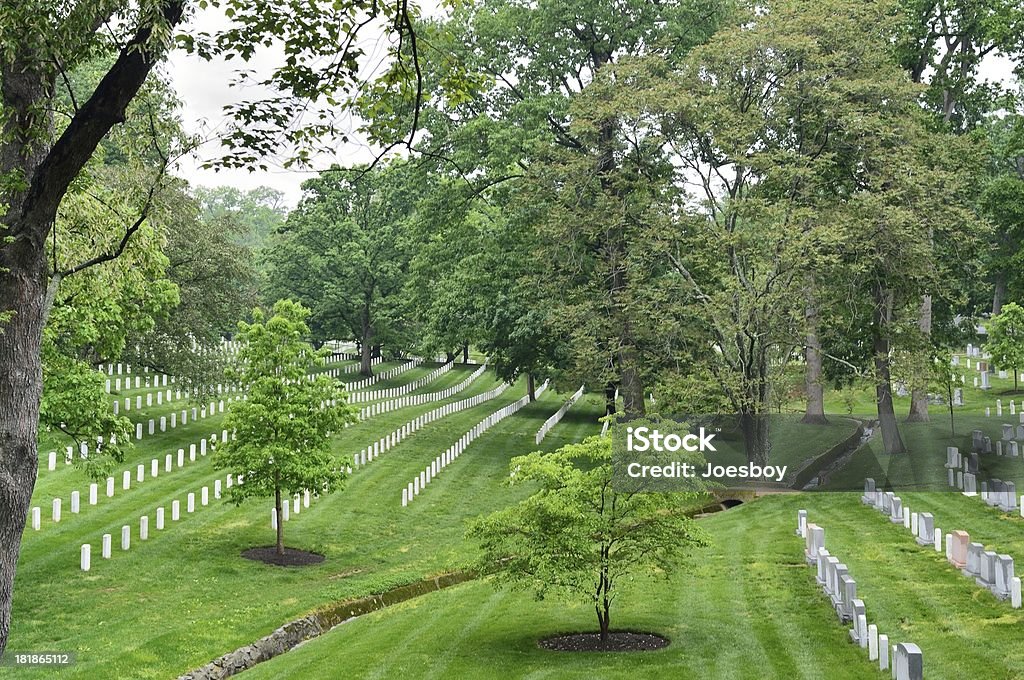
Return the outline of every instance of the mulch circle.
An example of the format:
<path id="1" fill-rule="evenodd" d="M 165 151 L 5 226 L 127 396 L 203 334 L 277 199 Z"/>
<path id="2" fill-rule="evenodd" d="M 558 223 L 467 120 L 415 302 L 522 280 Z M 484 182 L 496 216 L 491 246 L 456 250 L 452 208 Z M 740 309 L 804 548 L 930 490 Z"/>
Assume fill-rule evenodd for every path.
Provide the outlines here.
<path id="1" fill-rule="evenodd" d="M 307 566 L 322 563 L 326 558 L 322 555 L 317 553 L 289 548 L 284 548 L 284 556 L 277 554 L 275 546 L 262 546 L 245 550 L 240 554 L 244 558 L 278 566 Z"/>
<path id="2" fill-rule="evenodd" d="M 637 652 L 654 650 L 667 647 L 670 643 L 668 639 L 656 634 L 624 631 L 610 632 L 606 640 L 602 641 L 599 633 L 583 633 L 565 634 L 554 636 L 540 640 L 537 644 L 544 649 L 562 652 Z"/>

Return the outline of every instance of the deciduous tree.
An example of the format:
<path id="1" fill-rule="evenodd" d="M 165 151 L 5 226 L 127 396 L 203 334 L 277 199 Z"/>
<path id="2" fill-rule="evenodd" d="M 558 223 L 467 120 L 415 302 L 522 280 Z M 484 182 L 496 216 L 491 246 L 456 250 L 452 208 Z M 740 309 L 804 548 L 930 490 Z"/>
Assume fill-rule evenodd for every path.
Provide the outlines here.
<path id="1" fill-rule="evenodd" d="M 276 303 L 269 319 L 259 310 L 254 310 L 252 323 L 241 322 L 237 339 L 242 343 L 238 356 L 238 367 L 231 372 L 246 391 L 247 399 L 234 403 L 224 425 L 233 436 L 218 446 L 214 459 L 215 466 L 243 476 L 244 483 L 232 486 L 229 497 L 238 504 L 251 497 L 273 497 L 277 521 L 276 550 L 278 555 L 284 555 L 282 503 L 287 503 L 293 494 L 306 492 L 325 493 L 337 490 L 344 477 L 338 462 L 331 454 L 330 436 L 355 419 L 353 410 L 347 403 L 347 396 L 335 380 L 326 376 L 309 376 L 311 369 L 322 364 L 327 351 L 316 352 L 308 342 L 309 330 L 306 324 L 309 311 L 293 301 L 281 300 Z"/>
<path id="2" fill-rule="evenodd" d="M 692 492 L 658 493 L 619 492 L 613 483 L 612 446 L 610 437 L 590 437 L 581 443 L 568 445 L 552 453 L 538 452 L 512 459 L 510 484 L 537 483 L 541 489 L 522 502 L 477 521 L 468 533 L 482 544 L 481 570 L 495 573 L 499 584 L 533 590 L 540 596 L 550 592 L 589 603 L 594 608 L 602 641 L 607 640 L 611 629 L 610 615 L 623 581 L 646 571 L 657 570 L 666 575 L 676 568 L 688 549 L 706 544 L 705 534 L 688 515 L 698 495 Z"/>

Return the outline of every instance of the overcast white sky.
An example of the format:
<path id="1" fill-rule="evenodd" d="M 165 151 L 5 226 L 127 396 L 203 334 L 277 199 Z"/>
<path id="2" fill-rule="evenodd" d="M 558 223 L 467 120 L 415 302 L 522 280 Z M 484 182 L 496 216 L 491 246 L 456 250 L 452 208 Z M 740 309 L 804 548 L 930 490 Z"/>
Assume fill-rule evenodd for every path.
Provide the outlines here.
<path id="1" fill-rule="evenodd" d="M 312 175 L 314 171 L 288 170 L 272 159 L 267 159 L 268 171 L 250 171 L 243 169 L 206 169 L 201 167 L 205 161 L 218 158 L 222 152 L 218 137 L 227 128 L 224 106 L 259 97 L 268 90 L 250 82 L 238 84 L 237 68 L 252 69 L 256 81 L 267 77 L 281 60 L 282 50 L 273 48 L 259 50 L 251 61 L 241 65 L 236 61 L 226 62 L 222 60 L 208 62 L 180 51 L 172 53 L 167 68 L 172 82 L 183 104 L 182 118 L 187 131 L 207 140 L 194 155 L 180 160 L 175 172 L 194 184 L 208 186 L 228 185 L 244 189 L 269 186 L 284 192 L 289 207 L 294 207 L 301 195 L 300 183 Z M 317 167 L 327 167 L 335 162 L 345 166 L 371 161 L 375 154 L 368 144 L 361 142 L 353 132 L 353 141 L 339 148 L 334 156 L 316 159 Z M 363 76 L 371 75 L 385 60 L 388 47 L 382 31 L 378 29 L 367 33 L 360 43 L 367 56 Z M 227 20 L 219 9 L 199 10 L 185 30 L 192 28 L 212 33 L 227 26 Z M 353 131 L 358 121 L 352 121 Z"/>
<path id="2" fill-rule="evenodd" d="M 289 207 L 294 207 L 301 195 L 300 183 L 311 176 L 312 171 L 286 170 L 271 161 L 267 172 L 236 169 L 213 170 L 201 168 L 202 162 L 219 156 L 219 144 L 216 140 L 217 131 L 225 128 L 224 106 L 251 98 L 259 92 L 254 86 L 232 85 L 239 62 L 206 62 L 178 51 L 171 56 L 167 67 L 170 77 L 183 103 L 182 117 L 187 130 L 211 141 L 202 146 L 196 155 L 181 159 L 175 173 L 197 185 L 210 186 L 228 185 L 244 189 L 269 186 L 284 192 Z M 353 141 L 339 148 L 334 158 L 317 158 L 317 167 L 327 167 L 334 161 L 345 166 L 371 161 L 375 151 L 353 136 Z M 387 49 L 381 31 L 366 34 L 362 44 L 368 56 L 364 75 L 370 74 L 381 64 Z M 983 67 L 983 76 L 990 80 L 1008 82 L 1012 77 L 1012 63 L 997 56 L 989 59 Z M 254 70 L 258 78 L 269 74 L 279 59 L 279 51 L 267 49 L 260 52 L 244 67 Z M 226 20 L 219 10 L 210 9 L 198 12 L 190 25 L 211 32 L 226 26 Z M 425 14 L 435 15 L 439 12 L 439 0 L 423 0 L 419 5 Z"/>

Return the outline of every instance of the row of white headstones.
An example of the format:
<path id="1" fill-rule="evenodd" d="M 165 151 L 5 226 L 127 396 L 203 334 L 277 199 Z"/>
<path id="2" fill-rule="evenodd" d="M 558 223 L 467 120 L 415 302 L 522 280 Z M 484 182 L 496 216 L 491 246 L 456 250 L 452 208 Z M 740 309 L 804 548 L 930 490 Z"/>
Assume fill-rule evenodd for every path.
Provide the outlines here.
<path id="1" fill-rule="evenodd" d="M 493 426 L 505 418 L 516 413 L 530 402 L 530 395 L 527 394 L 515 402 L 500 409 L 485 418 L 472 428 L 447 450 L 435 458 L 425 469 L 402 489 L 402 507 L 406 507 L 445 467 L 459 457 L 474 440 Z M 536 391 L 537 398 L 547 389 L 549 382 L 545 381 Z"/>
<path id="2" fill-rule="evenodd" d="M 852 641 L 868 651 L 868 661 L 877 661 L 880 670 L 891 669 L 891 676 L 897 680 L 923 680 L 923 655 L 918 645 L 911 643 L 898 643 L 890 646 L 888 635 L 879 634 L 876 624 L 868 624 L 864 601 L 856 597 L 856 581 L 849 575 L 848 568 L 825 548 L 825 531 L 821 526 L 808 522 L 807 510 L 799 510 L 796 534 L 805 540 L 804 554 L 806 562 L 817 569 L 816 580 L 830 600 L 841 622 L 850 621 L 854 627 L 849 631 Z"/>
<path id="3" fill-rule="evenodd" d="M 169 404 L 175 401 L 179 401 L 183 398 L 187 399 L 194 398 L 198 392 L 194 392 L 191 396 L 187 391 L 175 390 L 159 388 L 156 392 L 150 391 L 145 394 L 145 407 L 152 407 L 155 400 L 155 405 Z M 118 415 L 122 410 L 128 412 L 132 410 L 133 399 L 127 396 L 122 399 L 116 397 L 112 403 L 113 414 Z M 217 395 L 236 393 L 240 391 L 238 385 L 230 385 L 218 384 L 215 391 Z M 136 395 L 134 399 L 135 409 L 139 411 L 143 406 L 143 395 Z"/>
<path id="4" fill-rule="evenodd" d="M 157 434 L 157 425 L 159 421 L 159 432 L 163 433 L 170 429 L 176 429 L 179 423 L 183 426 L 188 424 L 189 418 L 189 409 L 183 409 L 179 420 L 177 412 L 172 413 L 169 418 L 162 415 L 159 420 L 149 418 L 148 425 L 148 436 L 153 436 Z M 220 400 L 201 407 L 191 407 L 191 415 L 193 422 L 225 411 L 225 403 L 229 404 L 237 397 L 228 397 L 227 400 Z M 57 452 L 51 450 L 48 454 L 47 471 L 54 471 L 57 467 Z M 73 462 L 74 447 L 69 445 L 66 449 L 64 459 L 65 465 L 69 465 Z M 79 446 L 79 456 L 84 459 L 88 457 L 90 452 L 88 443 L 82 441 Z M 141 440 L 144 435 L 143 423 L 136 423 L 135 440 Z M 103 446 L 104 440 L 103 436 L 98 436 L 96 442 L 96 450 Z M 111 435 L 109 440 L 112 445 L 117 443 L 116 435 Z M 246 395 L 240 395 L 238 399 L 244 400 Z"/>
<path id="5" fill-rule="evenodd" d="M 169 376 L 165 374 L 153 374 L 155 380 L 151 381 L 151 376 L 134 376 L 134 388 L 133 385 L 133 376 L 128 376 L 123 379 L 123 385 L 125 390 L 136 389 L 154 389 L 160 387 L 166 387 L 170 384 L 174 385 L 176 381 L 173 376 Z M 121 392 L 122 388 L 122 378 L 107 378 L 105 384 L 105 390 L 109 395 L 113 391 Z"/>
<path id="6" fill-rule="evenodd" d="M 967 457 L 960 454 L 958 448 L 950 446 L 947 450 L 947 459 L 945 465 L 948 485 L 962 491 L 964 496 L 973 497 L 979 495 L 979 487 L 976 473 L 971 473 Z M 1024 518 L 1024 495 L 1020 496 L 1019 506 L 1014 482 L 1004 482 L 1000 480 L 989 480 L 980 484 L 980 499 L 991 506 L 998 506 L 1004 513 L 1019 509 L 1020 515 Z M 996 456 L 1020 457 L 1021 446 L 1020 441 L 1024 439 L 1024 402 L 1022 402 L 1022 409 L 1019 415 L 1020 424 L 1015 427 L 1012 423 L 1002 423 L 1002 438 L 995 441 L 995 451 Z M 992 451 L 992 438 L 985 436 L 981 430 L 973 430 L 972 435 L 972 446 L 987 453 Z M 997 415 L 1002 415 L 1002 407 L 1001 400 L 997 400 Z M 1014 401 L 1010 401 L 1010 414 L 1015 415 Z M 996 489 L 990 488 L 993 483 L 1000 487 Z M 986 408 L 986 414 L 990 414 L 990 408 Z"/>
<path id="7" fill-rule="evenodd" d="M 890 492 L 873 489 L 873 480 L 867 479 L 865 483 L 865 492 L 861 499 L 862 503 L 870 505 L 889 518 L 893 524 L 902 524 L 914 536 L 918 545 L 933 547 L 936 552 L 942 552 L 944 546 L 946 561 L 978 584 L 987 589 L 999 600 L 1009 599 L 1012 608 L 1022 608 L 1021 579 L 1014 574 L 1014 559 L 1009 554 L 998 554 L 994 551 L 985 551 L 982 543 L 970 543 L 968 531 L 956 530 L 943 536 L 941 529 L 936 527 L 933 514 L 929 512 L 911 512 L 910 507 L 904 507 L 899 497 Z"/>
<path id="8" fill-rule="evenodd" d="M 460 392 L 479 377 L 487 369 L 487 364 L 483 364 L 459 384 L 439 391 L 417 395 L 411 395 L 403 396 L 397 399 L 379 402 L 366 407 L 360 410 L 358 417 L 360 421 L 398 409 L 446 399 Z M 430 380 L 413 389 L 417 389 L 439 377 L 440 373 Z"/>
<path id="9" fill-rule="evenodd" d="M 1008 513 L 1018 509 L 1022 518 L 1024 516 L 1024 496 L 1021 496 L 1019 506 L 1015 482 L 992 479 L 980 483 L 980 499 L 989 506 L 998 507 L 1003 512 Z M 969 471 L 971 466 L 968 458 L 961 456 L 957 447 L 947 447 L 947 460 L 945 466 L 947 470 L 947 485 L 961 491 L 964 496 L 971 497 L 979 496 L 977 474 Z M 1018 441 L 1010 441 L 1010 457 L 1018 457 Z M 997 455 L 1002 456 L 1002 447 L 998 446 Z"/>
<path id="10" fill-rule="evenodd" d="M 367 464 L 392 448 L 424 426 L 446 416 L 468 409 L 495 398 L 510 387 L 506 382 L 486 392 L 438 407 L 410 421 L 390 434 L 383 437 L 357 454 L 353 454 L 353 465 L 357 468 Z"/>
<path id="11" fill-rule="evenodd" d="M 535 436 L 535 444 L 538 445 L 543 441 L 549 431 L 557 425 L 567 412 L 579 399 L 583 394 L 585 386 L 581 385 L 579 389 L 561 406 L 557 412 L 547 419 L 539 429 Z"/>
<path id="12" fill-rule="evenodd" d="M 1015 400 L 1010 400 L 1009 405 L 1009 414 L 1012 415 L 1019 415 L 1019 422 L 1024 424 L 1024 400 L 1022 400 L 1018 414 L 1018 409 Z M 996 399 L 995 416 L 1003 416 L 1004 408 L 1001 399 Z M 992 417 L 992 407 L 988 406 L 985 409 L 985 413 L 986 417 Z"/>
<path id="13" fill-rule="evenodd" d="M 218 441 L 227 441 L 228 430 L 222 430 L 218 438 L 217 433 L 189 445 L 188 454 L 188 462 L 195 462 L 198 456 L 203 457 L 207 456 L 208 442 L 214 448 Z M 51 520 L 55 523 L 61 522 L 63 498 L 54 498 L 52 502 Z M 70 513 L 79 514 L 81 510 L 81 493 L 77 490 L 70 492 Z M 41 530 L 41 508 L 36 506 L 30 509 L 31 525 L 34 531 Z M 99 504 L 99 485 L 91 482 L 88 493 L 88 505 L 95 505 Z M 133 470 L 129 469 L 120 473 L 122 481 L 121 487 L 123 491 L 131 490 Z M 146 478 L 146 464 L 138 464 L 134 470 L 136 483 L 143 483 Z M 106 477 L 106 498 L 115 497 L 115 476 Z M 158 478 L 160 470 L 160 460 L 154 457 L 150 464 L 150 478 Z M 164 473 L 170 473 L 174 468 L 174 459 L 172 454 L 167 454 L 164 460 Z M 179 448 L 177 452 L 177 469 L 183 468 L 186 462 L 185 448 Z"/>
<path id="14" fill-rule="evenodd" d="M 97 367 L 97 371 L 101 374 L 112 376 L 116 375 L 119 376 L 132 374 L 132 368 L 130 364 L 122 363 L 113 364 L 113 362 L 105 365 L 101 364 Z M 148 367 L 143 367 L 143 373 L 148 373 L 149 371 Z"/>
<path id="15" fill-rule="evenodd" d="M 430 383 L 451 370 L 454 366 L 454 362 L 448 362 L 425 376 L 404 385 L 381 390 L 365 390 L 369 385 L 362 387 L 351 385 L 350 403 L 383 400 L 405 395 Z M 378 376 L 374 378 L 388 379 Z M 363 390 L 358 392 L 354 390 Z"/>
<path id="16" fill-rule="evenodd" d="M 80 551 L 80 570 L 85 571 L 91 571 L 91 544 L 81 544 Z M 103 534 L 101 538 L 101 555 L 103 559 L 110 559 L 112 550 L 112 534 Z M 131 547 L 131 525 L 123 525 L 121 531 L 121 539 L 120 546 L 122 551 L 128 551 Z M 149 514 L 139 517 L 139 541 L 145 541 L 149 539 Z M 155 529 L 161 531 L 165 529 L 165 508 L 162 506 L 155 509 Z M 180 500 L 174 499 L 171 504 L 171 522 L 178 522 L 182 517 Z M 205 486 L 200 489 L 199 500 L 201 507 L 207 507 L 210 503 L 210 486 Z M 186 495 L 186 514 L 193 514 L 196 510 L 196 494 L 191 492 Z M 244 481 L 244 475 L 240 475 L 233 481 L 232 474 L 227 474 L 225 481 L 225 488 L 231 488 L 233 484 L 243 485 Z M 222 494 L 221 479 L 214 481 L 213 490 L 213 499 L 220 499 Z"/>

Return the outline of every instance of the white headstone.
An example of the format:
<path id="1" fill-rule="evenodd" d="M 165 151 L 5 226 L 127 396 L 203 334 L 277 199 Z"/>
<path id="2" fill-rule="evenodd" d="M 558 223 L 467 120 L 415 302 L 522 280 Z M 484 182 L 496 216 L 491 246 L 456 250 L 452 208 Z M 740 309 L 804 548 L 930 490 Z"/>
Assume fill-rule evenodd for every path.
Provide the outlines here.
<path id="1" fill-rule="evenodd" d="M 148 515 L 143 515 L 145 516 L 140 517 L 140 533 L 139 531 L 140 540 L 144 541 L 149 539 L 148 538 L 149 520 Z"/>
<path id="2" fill-rule="evenodd" d="M 106 559 L 110 559 L 111 555 L 111 546 L 112 540 L 110 534 L 103 534 L 102 539 L 102 546 L 101 550 L 102 558 Z"/>
<path id="3" fill-rule="evenodd" d="M 156 519 L 155 521 L 157 530 L 164 530 L 164 507 L 160 507 L 156 509 Z"/>
<path id="4" fill-rule="evenodd" d="M 80 567 L 82 571 L 89 571 L 91 567 L 91 544 L 82 544 L 80 555 Z"/>
<path id="5" fill-rule="evenodd" d="M 39 506 L 31 508 L 31 522 L 33 530 L 37 531 L 41 529 L 41 510 Z"/>
<path id="6" fill-rule="evenodd" d="M 80 492 L 76 490 L 76 491 L 71 492 L 70 501 L 70 509 L 71 513 L 76 514 L 80 513 Z"/>
<path id="7" fill-rule="evenodd" d="M 893 664 L 895 668 L 895 677 L 899 680 L 922 680 L 923 676 L 923 657 L 920 649 L 916 644 L 910 643 L 900 643 L 894 646 Z"/>
<path id="8" fill-rule="evenodd" d="M 121 549 L 125 551 L 130 550 L 130 526 L 126 525 L 122 526 L 121 539 Z"/>
<path id="9" fill-rule="evenodd" d="M 60 522 L 61 516 L 61 498 L 56 498 L 58 499 L 53 499 L 52 506 L 52 518 L 55 523 Z"/>

